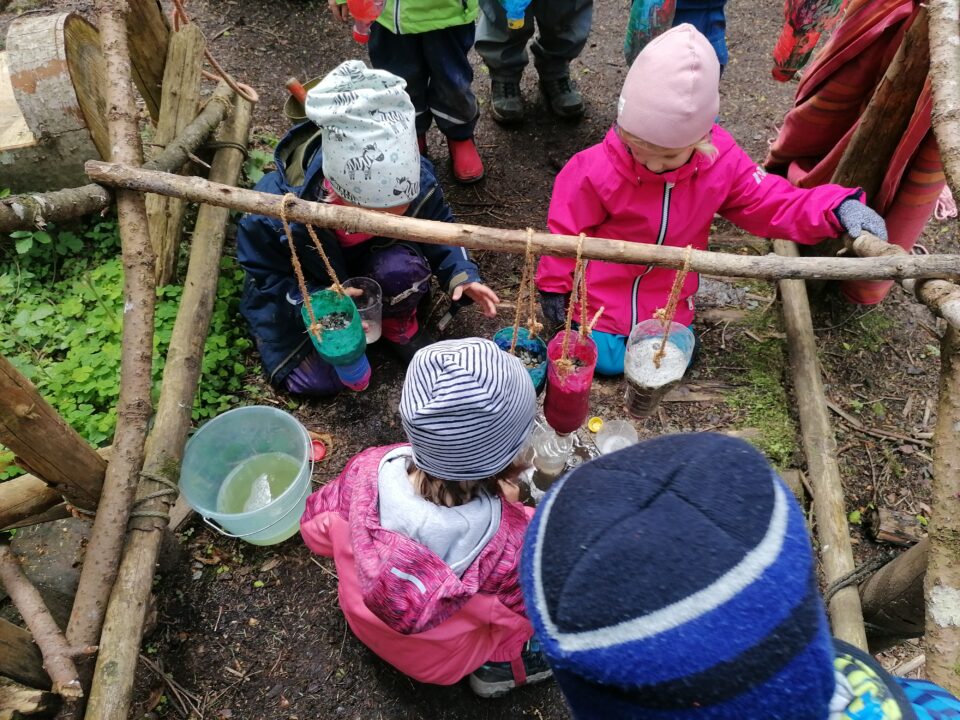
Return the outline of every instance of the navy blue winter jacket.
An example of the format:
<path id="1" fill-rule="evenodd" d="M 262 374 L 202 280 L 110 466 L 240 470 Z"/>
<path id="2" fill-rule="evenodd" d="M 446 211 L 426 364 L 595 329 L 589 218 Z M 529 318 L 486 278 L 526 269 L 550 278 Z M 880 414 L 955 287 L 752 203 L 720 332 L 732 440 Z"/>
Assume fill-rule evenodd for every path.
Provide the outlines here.
<path id="1" fill-rule="evenodd" d="M 246 274 L 240 309 L 258 346 L 263 364 L 271 383 L 280 383 L 311 351 L 311 345 L 300 315 L 300 293 L 294 273 L 289 250 L 281 221 L 271 217 L 247 214 L 239 222 L 237 237 L 238 259 Z M 322 155 L 317 127 L 308 121 L 291 129 L 278 145 L 275 154 L 276 170 L 265 175 L 255 186 L 255 190 L 277 194 L 293 193 L 302 199 L 317 200 L 323 193 Z M 440 286 L 449 292 L 462 283 L 480 281 L 479 271 L 463 248 L 404 241 L 422 254 L 438 279 Z M 421 158 L 421 191 L 404 215 L 425 219 L 450 222 L 453 216 L 428 160 Z M 330 285 L 330 278 L 303 224 L 291 223 L 291 232 L 308 288 L 312 292 Z M 350 277 L 348 258 L 332 231 L 317 228 L 316 232 L 339 279 Z M 288 161 L 292 159 L 305 167 L 302 184 L 294 186 L 288 182 Z M 366 243 L 347 249 L 351 256 L 369 243 L 395 241 L 374 237 Z"/>

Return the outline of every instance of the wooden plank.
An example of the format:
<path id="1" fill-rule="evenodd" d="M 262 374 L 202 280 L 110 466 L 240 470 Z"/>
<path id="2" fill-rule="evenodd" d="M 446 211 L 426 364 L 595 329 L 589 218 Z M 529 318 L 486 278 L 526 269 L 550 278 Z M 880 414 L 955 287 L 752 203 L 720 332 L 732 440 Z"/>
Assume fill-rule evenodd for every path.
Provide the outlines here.
<path id="1" fill-rule="evenodd" d="M 6 620 L 0 619 L 0 674 L 30 687 L 49 690 L 51 686 L 50 678 L 43 668 L 43 660 L 40 650 L 33 641 L 31 633 L 27 630 Z"/>
<path id="2" fill-rule="evenodd" d="M 20 720 L 26 717 L 50 716 L 60 706 L 60 699 L 53 693 L 27 687 L 7 678 L 0 676 L 0 720 Z"/>
<path id="3" fill-rule="evenodd" d="M 6 52 L 0 51 L 0 151 L 16 149 L 36 144 L 36 139 L 30 130 L 15 98 L 9 75 L 7 56 Z"/>
<path id="4" fill-rule="evenodd" d="M 159 0 L 132 0 L 128 4 L 126 22 L 132 69 L 132 77 L 144 100 L 150 116 L 154 121 L 158 121 L 162 98 L 162 85 L 170 33 L 170 29 Z"/>

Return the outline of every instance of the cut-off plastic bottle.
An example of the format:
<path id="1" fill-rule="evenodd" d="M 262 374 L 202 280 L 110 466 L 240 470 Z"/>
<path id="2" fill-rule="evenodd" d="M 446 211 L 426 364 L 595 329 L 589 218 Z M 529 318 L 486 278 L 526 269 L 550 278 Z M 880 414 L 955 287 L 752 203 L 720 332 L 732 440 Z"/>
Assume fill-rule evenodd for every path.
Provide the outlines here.
<path id="1" fill-rule="evenodd" d="M 348 9 L 354 20 L 353 37 L 356 42 L 363 44 L 368 43 L 370 35 L 370 28 L 383 11 L 385 0 L 347 0 Z"/>
<path id="2" fill-rule="evenodd" d="M 525 23 L 525 14 L 531 0 L 502 0 L 506 15 L 508 28 L 512 30 L 521 29 Z"/>
<path id="3" fill-rule="evenodd" d="M 667 334 L 664 355 L 658 368 L 653 360 L 663 341 L 663 324 L 657 320 L 646 320 L 634 326 L 627 341 L 624 369 L 626 383 L 625 408 L 630 415 L 637 418 L 646 418 L 656 409 L 664 395 L 679 384 L 689 364 L 695 344 L 694 334 L 685 326 L 673 321 Z"/>
<path id="4" fill-rule="evenodd" d="M 564 435 L 574 432 L 585 422 L 589 413 L 589 395 L 597 359 L 597 347 L 590 337 L 582 337 L 578 331 L 570 330 L 567 348 L 567 360 L 573 364 L 568 368 L 558 367 L 563 350 L 563 339 L 567 331 L 561 331 L 548 343 L 547 352 L 548 359 L 546 396 L 544 403 L 544 415 L 549 425 L 558 433 Z"/>
<path id="5" fill-rule="evenodd" d="M 352 390 L 363 391 L 369 384 L 371 372 L 369 363 L 365 355 L 366 341 L 359 314 L 355 304 L 349 297 L 328 289 L 312 293 L 310 300 L 314 316 L 321 327 L 320 337 L 310 330 L 310 317 L 305 304 L 301 306 L 301 315 L 312 342 L 321 358 L 331 364 L 343 384 Z"/>

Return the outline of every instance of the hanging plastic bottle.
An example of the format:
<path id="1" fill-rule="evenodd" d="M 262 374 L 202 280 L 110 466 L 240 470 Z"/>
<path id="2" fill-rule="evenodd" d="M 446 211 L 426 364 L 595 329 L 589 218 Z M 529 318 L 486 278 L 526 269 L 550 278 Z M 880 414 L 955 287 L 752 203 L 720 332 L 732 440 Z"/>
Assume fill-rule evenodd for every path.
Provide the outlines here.
<path id="1" fill-rule="evenodd" d="M 689 364 L 695 345 L 695 337 L 689 328 L 679 323 L 671 322 L 666 326 L 658 320 L 651 319 L 639 323 L 633 327 L 627 341 L 624 370 L 626 384 L 625 399 L 625 409 L 633 418 L 648 418 L 656 409 L 664 395 L 679 384 Z"/>
<path id="2" fill-rule="evenodd" d="M 557 433 L 564 435 L 574 432 L 584 423 L 589 413 L 589 395 L 598 355 L 597 347 L 591 338 L 573 330 L 561 330 L 550 342 L 547 347 L 548 364 L 546 393 L 544 405 L 544 415 L 547 422 Z M 566 343 L 566 358 L 563 350 Z"/>
<path id="3" fill-rule="evenodd" d="M 370 384 L 371 368 L 365 354 L 366 342 L 361 320 L 355 304 L 350 297 L 330 289 L 325 289 L 312 294 L 309 300 L 318 330 L 312 327 L 311 314 L 306 303 L 301 305 L 301 315 L 313 344 L 321 358 L 331 364 L 343 384 L 352 390 L 362 391 Z"/>
<path id="4" fill-rule="evenodd" d="M 365 44 L 369 41 L 370 27 L 377 19 L 383 11 L 385 0 L 347 0 L 348 9 L 354 20 L 353 39 L 359 43 Z"/>
<path id="5" fill-rule="evenodd" d="M 508 29 L 514 30 L 523 28 L 525 21 L 525 14 L 531 0 L 501 0 L 506 12 Z"/>
<path id="6" fill-rule="evenodd" d="M 849 0 L 785 0 L 784 13 L 785 23 L 773 52 L 774 66 L 772 73 L 774 79 L 781 82 L 788 82 L 805 66 L 822 34 L 831 31 L 840 20 Z"/>

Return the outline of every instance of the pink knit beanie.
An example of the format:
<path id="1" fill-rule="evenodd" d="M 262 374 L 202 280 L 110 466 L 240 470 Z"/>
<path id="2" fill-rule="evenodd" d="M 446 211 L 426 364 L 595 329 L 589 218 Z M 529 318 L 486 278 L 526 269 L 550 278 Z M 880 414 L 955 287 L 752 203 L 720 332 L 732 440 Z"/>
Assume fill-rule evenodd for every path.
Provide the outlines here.
<path id="1" fill-rule="evenodd" d="M 707 39 L 690 24 L 681 24 L 667 31 L 650 42 L 637 57 L 627 74 L 619 101 L 617 123 L 625 131 L 647 142 L 664 148 L 675 149 L 693 145 L 706 135 L 715 121 L 719 110 L 719 88 L 720 68 L 716 53 Z"/>

